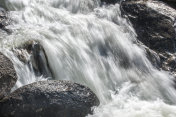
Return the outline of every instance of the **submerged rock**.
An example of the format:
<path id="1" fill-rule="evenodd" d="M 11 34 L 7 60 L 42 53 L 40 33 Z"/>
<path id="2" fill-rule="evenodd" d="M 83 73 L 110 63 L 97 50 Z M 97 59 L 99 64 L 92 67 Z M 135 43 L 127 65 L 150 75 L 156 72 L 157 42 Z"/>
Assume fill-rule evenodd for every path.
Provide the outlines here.
<path id="1" fill-rule="evenodd" d="M 45 51 L 41 44 L 39 42 L 35 41 L 28 41 L 26 42 L 19 47 L 14 50 L 15 53 L 20 60 L 26 64 L 27 64 L 31 67 L 32 65 L 32 68 L 37 76 L 52 77 L 52 75 L 48 62 L 47 57 L 45 53 Z"/>
<path id="2" fill-rule="evenodd" d="M 68 81 L 42 81 L 27 85 L 20 88 L 15 91 L 9 96 L 0 102 L 0 116 L 3 117 L 84 117 L 88 114 L 91 113 L 91 107 L 99 105 L 99 101 L 95 94 L 88 88 L 82 85 L 76 83 L 72 83 Z"/>
<path id="3" fill-rule="evenodd" d="M 1 53 L 0 54 L 0 99 L 1 99 L 9 94 L 12 88 L 15 84 L 17 80 L 17 77 L 16 72 L 14 68 L 13 63 L 5 56 Z"/>
<path id="4" fill-rule="evenodd" d="M 166 51 L 173 52 L 175 51 L 175 47 L 176 35 L 174 25 L 175 21 L 174 20 L 176 17 L 176 10 L 175 10 L 170 7 L 166 5 L 162 2 L 157 1 L 137 0 L 129 0 L 122 2 L 121 5 L 122 14 L 127 16 L 131 22 L 135 29 L 138 36 L 138 39 L 148 47 L 156 51 L 161 52 Z"/>

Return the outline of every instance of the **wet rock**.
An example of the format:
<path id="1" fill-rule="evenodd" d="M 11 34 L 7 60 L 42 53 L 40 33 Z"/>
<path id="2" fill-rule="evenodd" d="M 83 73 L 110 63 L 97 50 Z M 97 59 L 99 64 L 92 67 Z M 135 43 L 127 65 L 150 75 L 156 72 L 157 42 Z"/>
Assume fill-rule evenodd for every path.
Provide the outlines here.
<path id="1" fill-rule="evenodd" d="M 5 31 L 6 31 L 9 35 L 12 31 L 6 28 L 6 27 L 9 23 L 10 21 L 8 17 L 8 13 L 5 11 L 6 10 L 0 7 L 0 29 L 4 30 Z"/>
<path id="2" fill-rule="evenodd" d="M 91 113 L 91 107 L 99 105 L 99 103 L 98 99 L 94 93 L 88 88 L 82 85 L 76 83 L 72 83 L 68 81 L 41 81 L 28 85 L 24 86 L 18 89 L 11 94 L 11 95 L 0 102 L 0 113 L 1 117 L 84 117 L 88 114 Z"/>
<path id="3" fill-rule="evenodd" d="M 17 48 L 19 49 L 14 49 L 12 50 L 14 53 L 19 59 L 21 61 L 26 64 L 28 64 L 28 63 L 30 59 L 30 55 L 26 49 L 21 49 Z"/>
<path id="4" fill-rule="evenodd" d="M 161 70 L 169 71 L 171 75 L 172 74 L 176 79 L 176 54 L 174 53 L 165 52 L 163 53 L 156 52 L 146 47 L 145 48 L 147 57 L 153 65 L 156 68 L 160 70 L 163 69 Z"/>
<path id="5" fill-rule="evenodd" d="M 176 11 L 173 4 L 169 4 L 170 6 L 164 3 L 174 2 L 175 3 L 176 1 L 162 0 L 163 1 L 149 0 L 126 0 L 121 3 L 121 9 L 123 16 L 127 18 L 130 21 L 134 28 L 138 36 L 139 43 L 143 43 L 145 47 L 144 48 L 146 51 L 147 58 L 150 60 L 153 65 L 154 66 L 159 70 L 163 70 L 167 71 L 176 78 L 176 54 L 175 55 L 176 47 Z M 175 80 L 175 85 L 176 83 L 176 79 Z M 176 89 L 176 84 L 175 87 Z"/>
<path id="6" fill-rule="evenodd" d="M 102 3 L 110 4 L 114 4 L 118 2 L 120 0 L 101 0 Z"/>
<path id="7" fill-rule="evenodd" d="M 175 47 L 176 35 L 174 25 L 175 21 L 174 20 L 176 17 L 176 10 L 175 10 L 164 4 L 163 3 L 163 2 L 156 1 L 138 0 L 129 0 L 121 2 L 121 6 L 122 14 L 128 18 L 131 22 L 138 36 L 138 39 L 148 47 L 153 50 L 160 52 L 166 52 L 164 51 L 173 52 L 175 51 Z"/>
<path id="8" fill-rule="evenodd" d="M 165 56 L 166 59 L 163 61 L 162 68 L 167 71 L 170 71 L 171 73 L 175 72 L 176 74 L 176 55 L 175 54 L 167 53 L 166 55 L 166 53 L 162 56 Z"/>
<path id="9" fill-rule="evenodd" d="M 176 9 L 176 0 L 160 0 L 166 3 L 170 6 Z"/>
<path id="10" fill-rule="evenodd" d="M 17 77 L 16 72 L 14 68 L 13 63 L 5 56 L 1 53 L 0 54 L 0 99 L 1 99 L 9 94 L 12 88 L 15 84 L 17 80 Z"/>
<path id="11" fill-rule="evenodd" d="M 35 41 L 28 41 L 26 42 L 19 47 L 14 50 L 15 53 L 20 60 L 26 64 L 29 64 L 27 65 L 32 66 L 32 68 L 37 76 L 52 77 L 52 73 L 50 69 L 50 67 L 48 63 L 47 57 L 45 53 L 45 51 L 41 44 L 39 42 Z"/>
<path id="12" fill-rule="evenodd" d="M 145 47 L 147 57 L 151 62 L 153 65 L 154 66 L 158 69 L 160 69 L 162 66 L 161 60 L 159 54 L 158 56 L 158 52 L 157 54 L 156 52 L 152 50 L 147 47 Z"/>

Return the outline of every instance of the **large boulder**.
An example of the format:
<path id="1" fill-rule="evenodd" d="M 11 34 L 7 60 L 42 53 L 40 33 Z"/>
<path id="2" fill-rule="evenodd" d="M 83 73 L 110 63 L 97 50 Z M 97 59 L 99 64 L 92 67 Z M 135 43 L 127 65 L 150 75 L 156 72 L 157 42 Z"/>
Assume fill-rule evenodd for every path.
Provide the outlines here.
<path id="1" fill-rule="evenodd" d="M 166 5 L 162 2 L 157 1 L 139 0 L 129 0 L 121 2 L 121 6 L 122 14 L 127 17 L 128 17 L 134 27 L 138 36 L 138 39 L 148 47 L 151 49 L 152 49 L 159 52 L 163 52 L 167 51 L 169 52 L 173 52 L 175 51 L 175 47 L 176 35 L 174 26 L 176 15 L 176 10 L 175 10 L 170 7 Z"/>
<path id="2" fill-rule="evenodd" d="M 12 88 L 15 84 L 17 80 L 17 77 L 16 72 L 14 68 L 13 63 L 5 56 L 1 53 L 0 54 L 0 99 L 1 99 L 9 94 Z"/>
<path id="3" fill-rule="evenodd" d="M 42 81 L 27 85 L 20 88 L 15 91 L 9 96 L 0 102 L 0 116 L 3 117 L 84 117 L 88 114 L 91 113 L 91 107 L 99 105 L 99 101 L 95 94 L 88 88 L 82 85 L 76 83 L 72 83 L 68 81 Z"/>
<path id="4" fill-rule="evenodd" d="M 160 70 L 162 69 L 163 70 L 168 71 L 176 77 L 176 56 L 175 52 L 176 48 L 176 10 L 172 8 L 163 2 L 162 1 L 148 0 L 126 0 L 121 3 L 121 7 L 122 15 L 128 18 L 133 26 L 138 36 L 137 39 L 138 37 L 139 42 L 142 42 L 148 58 L 154 66 Z"/>

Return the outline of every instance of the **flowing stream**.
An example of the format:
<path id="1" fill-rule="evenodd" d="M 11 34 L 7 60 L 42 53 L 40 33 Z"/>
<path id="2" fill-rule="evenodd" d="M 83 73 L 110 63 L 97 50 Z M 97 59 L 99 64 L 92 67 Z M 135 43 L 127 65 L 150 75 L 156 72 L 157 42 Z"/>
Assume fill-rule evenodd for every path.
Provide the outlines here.
<path id="1" fill-rule="evenodd" d="M 86 85 L 94 91 L 98 97 L 101 103 L 99 107 L 94 107 L 94 114 L 87 117 L 176 117 L 176 91 L 173 87 L 173 77 L 166 72 L 156 70 L 149 61 L 143 48 L 137 45 L 136 35 L 134 30 L 127 20 L 121 17 L 120 7 L 118 3 L 114 5 L 102 5 L 99 0 L 0 0 L 0 4 L 9 10 L 9 13 L 12 23 L 7 27 L 13 31 L 13 33 L 9 35 L 5 33 L 2 33 L 0 39 L 0 50 L 13 61 L 18 76 L 18 80 L 15 88 L 37 81 L 51 79 L 51 78 L 42 76 L 36 76 L 34 72 L 30 67 L 19 60 L 11 50 L 14 48 L 27 41 L 32 40 L 38 41 L 43 47 L 52 73 L 52 79 L 59 80 L 68 80 Z"/>

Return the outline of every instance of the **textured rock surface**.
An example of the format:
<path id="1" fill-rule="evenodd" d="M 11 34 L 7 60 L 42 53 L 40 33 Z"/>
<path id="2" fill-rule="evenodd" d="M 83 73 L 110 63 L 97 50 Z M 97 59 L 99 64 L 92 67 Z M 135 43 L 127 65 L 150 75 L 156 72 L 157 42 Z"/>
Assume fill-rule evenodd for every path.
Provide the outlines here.
<path id="1" fill-rule="evenodd" d="M 5 96 L 6 96 L 10 93 L 11 89 L 15 84 L 17 80 L 17 77 L 16 72 L 14 68 L 13 63 L 5 56 L 1 53 L 0 54 L 0 99 L 1 99 Z"/>
<path id="2" fill-rule="evenodd" d="M 152 63 L 156 68 L 161 69 L 168 71 L 175 76 L 176 76 L 176 57 L 175 53 L 176 49 L 176 20 L 176 10 L 172 8 L 165 4 L 161 1 L 157 1 L 151 0 L 153 1 L 145 0 L 126 0 L 128 1 L 123 1 L 121 5 L 122 14 L 128 18 L 129 18 L 132 24 L 135 29 L 138 36 L 138 40 L 144 44 L 147 55 L 147 56 Z"/>
<path id="3" fill-rule="evenodd" d="M 148 1 L 139 0 L 135 1 L 126 1 L 121 4 L 122 13 L 128 17 L 135 29 L 137 34 L 138 34 L 138 39 L 148 47 L 159 52 L 167 51 L 170 52 L 174 52 L 175 50 L 175 45 L 176 35 L 175 31 L 174 24 L 175 23 L 174 18 L 176 18 L 176 10 L 173 9 L 169 7 L 161 2 L 153 1 Z"/>
<path id="4" fill-rule="evenodd" d="M 37 82 L 20 88 L 13 92 L 11 95 L 0 102 L 0 116 L 3 117 L 84 117 L 89 113 L 91 113 L 91 107 L 99 104 L 99 102 L 95 94 L 88 88 L 82 85 L 74 83 L 72 83 L 68 81 L 40 81 L 42 82 Z"/>

